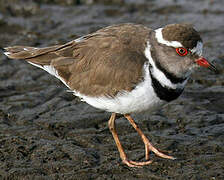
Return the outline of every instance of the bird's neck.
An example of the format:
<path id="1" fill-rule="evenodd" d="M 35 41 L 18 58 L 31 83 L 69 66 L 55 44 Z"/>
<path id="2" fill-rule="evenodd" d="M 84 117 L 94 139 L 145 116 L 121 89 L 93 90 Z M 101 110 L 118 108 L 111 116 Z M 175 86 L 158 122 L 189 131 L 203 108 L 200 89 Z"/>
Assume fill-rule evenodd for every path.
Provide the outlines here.
<path id="1" fill-rule="evenodd" d="M 165 70 L 167 69 L 162 68 L 159 63 L 155 63 L 155 62 L 151 54 L 151 46 L 148 41 L 145 51 L 145 55 L 148 60 L 149 66 L 149 71 L 151 79 L 151 82 L 155 92 L 159 98 L 168 102 L 178 98 L 183 91 L 189 77 L 179 78 L 172 74 L 167 71 Z"/>

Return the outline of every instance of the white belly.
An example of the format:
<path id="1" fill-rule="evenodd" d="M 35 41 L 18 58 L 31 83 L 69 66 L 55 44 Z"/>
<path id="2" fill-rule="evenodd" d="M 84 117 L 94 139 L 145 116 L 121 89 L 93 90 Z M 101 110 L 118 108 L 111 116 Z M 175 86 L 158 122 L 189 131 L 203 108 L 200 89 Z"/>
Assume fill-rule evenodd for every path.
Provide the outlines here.
<path id="1" fill-rule="evenodd" d="M 160 100 L 155 93 L 151 84 L 151 78 L 149 74 L 149 65 L 147 62 L 144 66 L 144 81 L 143 81 L 136 86 L 137 87 L 130 92 L 125 91 L 118 93 L 119 94 L 112 98 L 110 97 L 92 97 L 83 95 L 77 92 L 74 92 L 75 95 L 80 97 L 81 98 L 86 102 L 91 105 L 97 108 L 105 110 L 111 112 L 119 113 L 123 114 L 140 112 L 145 111 L 150 111 L 154 110 L 166 102 L 161 100 Z"/>

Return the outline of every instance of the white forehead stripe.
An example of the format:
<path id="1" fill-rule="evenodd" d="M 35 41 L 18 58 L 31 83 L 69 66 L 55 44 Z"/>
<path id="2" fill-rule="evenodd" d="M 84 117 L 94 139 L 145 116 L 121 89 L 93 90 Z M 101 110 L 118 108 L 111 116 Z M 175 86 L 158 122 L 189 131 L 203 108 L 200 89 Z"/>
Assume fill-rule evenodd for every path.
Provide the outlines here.
<path id="1" fill-rule="evenodd" d="M 160 29 L 156 29 L 155 32 L 156 32 L 155 36 L 158 42 L 162 44 L 166 44 L 164 45 L 175 47 L 173 48 L 183 47 L 183 46 L 180 42 L 176 41 L 168 41 L 163 38 L 162 31 L 163 28 L 158 28 Z"/>
<path id="2" fill-rule="evenodd" d="M 198 40 L 196 47 L 195 46 L 192 50 L 191 48 L 191 52 L 196 54 L 200 56 L 202 55 L 203 43 L 199 41 Z"/>

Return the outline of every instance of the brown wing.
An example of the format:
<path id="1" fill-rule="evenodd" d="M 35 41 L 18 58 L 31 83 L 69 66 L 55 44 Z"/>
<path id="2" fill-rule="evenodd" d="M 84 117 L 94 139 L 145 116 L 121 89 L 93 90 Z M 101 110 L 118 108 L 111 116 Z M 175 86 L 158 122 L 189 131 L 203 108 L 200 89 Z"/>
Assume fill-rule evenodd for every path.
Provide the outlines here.
<path id="1" fill-rule="evenodd" d="M 61 46 L 55 46 L 40 50 L 28 49 L 28 55 L 24 56 L 25 52 L 20 52 L 15 50 L 15 52 L 20 54 L 19 58 L 13 54 L 14 50 L 7 48 L 6 49 L 12 55 L 8 54 L 10 58 L 21 59 L 21 58 L 41 66 L 47 65 L 51 65 L 57 70 L 58 74 L 72 90 L 76 90 L 82 94 L 92 96 L 99 96 L 103 95 L 110 96 L 114 96 L 119 92 L 124 91 L 131 91 L 137 83 L 142 80 L 143 76 L 142 71 L 142 66 L 146 60 L 144 54 L 145 45 L 149 35 L 150 30 L 141 25 L 125 24 L 121 25 L 111 26 L 100 30 L 95 33 L 85 36 L 78 42 L 73 41 Z"/>

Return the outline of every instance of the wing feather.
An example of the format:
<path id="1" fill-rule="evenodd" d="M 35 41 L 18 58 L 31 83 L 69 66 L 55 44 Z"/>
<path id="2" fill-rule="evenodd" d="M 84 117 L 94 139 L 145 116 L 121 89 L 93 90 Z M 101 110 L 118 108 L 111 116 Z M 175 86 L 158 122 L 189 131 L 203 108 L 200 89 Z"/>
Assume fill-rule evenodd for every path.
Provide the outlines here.
<path id="1" fill-rule="evenodd" d="M 81 94 L 92 96 L 114 96 L 118 93 L 124 91 L 131 91 L 137 83 L 141 82 L 143 77 L 143 65 L 147 60 L 144 54 L 145 47 L 147 38 L 151 31 L 143 26 L 130 24 L 111 26 L 100 30 L 96 32 L 65 44 L 44 48 L 38 48 L 22 46 L 17 46 L 5 48 L 6 52 L 5 53 L 10 59 L 23 59 L 38 67 L 42 68 L 61 80 L 62 82 L 72 90 L 80 93 Z M 136 35 L 141 34 L 141 37 Z"/>

